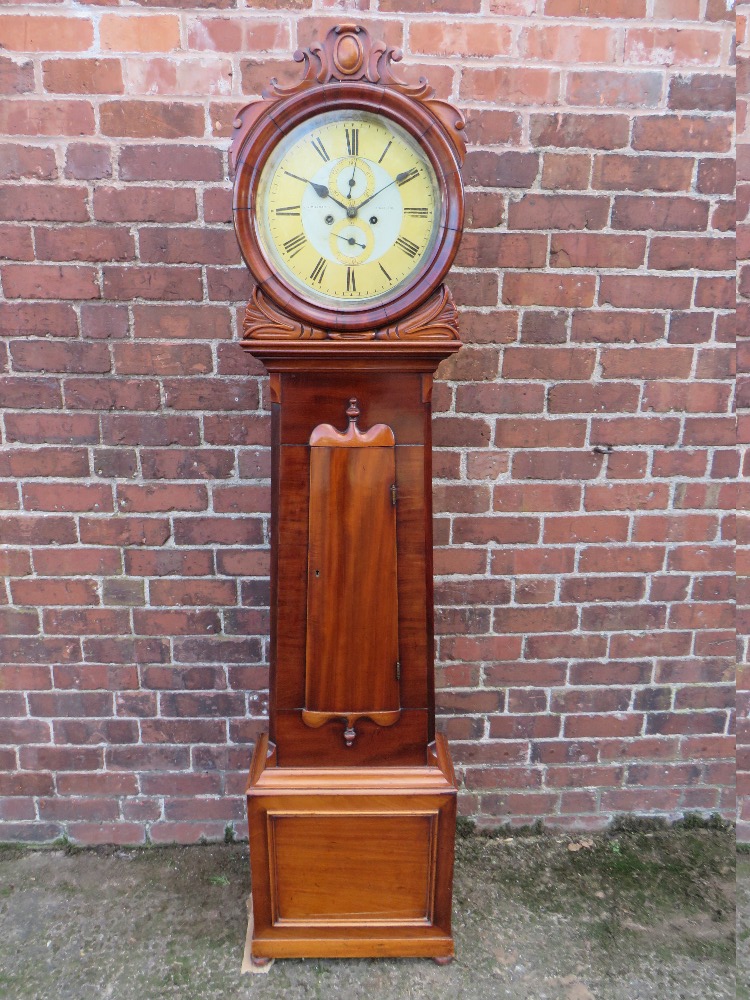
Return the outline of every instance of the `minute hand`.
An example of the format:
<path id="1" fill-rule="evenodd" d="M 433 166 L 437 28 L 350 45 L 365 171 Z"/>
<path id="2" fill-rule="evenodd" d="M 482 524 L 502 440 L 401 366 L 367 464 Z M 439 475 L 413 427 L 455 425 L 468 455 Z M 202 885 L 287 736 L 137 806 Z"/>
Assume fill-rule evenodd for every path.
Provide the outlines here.
<path id="1" fill-rule="evenodd" d="M 357 205 L 358 210 L 359 209 L 378 196 L 389 187 L 396 183 L 402 183 L 411 172 L 409 169 L 397 175 L 396 178 Z"/>

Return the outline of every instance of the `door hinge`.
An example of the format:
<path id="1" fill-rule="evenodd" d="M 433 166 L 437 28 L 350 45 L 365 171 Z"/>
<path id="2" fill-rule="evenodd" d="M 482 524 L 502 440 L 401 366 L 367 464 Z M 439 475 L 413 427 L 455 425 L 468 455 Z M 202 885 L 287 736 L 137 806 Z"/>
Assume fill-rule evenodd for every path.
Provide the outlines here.
<path id="1" fill-rule="evenodd" d="M 390 486 L 391 499 L 392 505 L 396 506 L 397 502 L 397 487 L 395 483 Z"/>
<path id="2" fill-rule="evenodd" d="M 401 668 L 400 661 L 396 661 L 395 666 L 395 670 L 396 680 L 400 682 L 401 672 Z"/>

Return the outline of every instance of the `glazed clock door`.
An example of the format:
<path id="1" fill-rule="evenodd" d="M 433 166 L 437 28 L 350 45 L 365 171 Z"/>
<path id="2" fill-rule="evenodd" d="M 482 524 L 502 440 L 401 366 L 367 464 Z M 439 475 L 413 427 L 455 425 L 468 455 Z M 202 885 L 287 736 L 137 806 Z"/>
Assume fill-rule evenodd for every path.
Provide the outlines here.
<path id="1" fill-rule="evenodd" d="M 310 441 L 310 472 L 305 701 L 302 718 L 307 726 L 319 727 L 335 719 L 345 720 L 344 743 L 351 747 L 357 735 L 356 724 L 360 718 L 368 718 L 381 727 L 396 724 L 400 714 L 399 680 L 395 438 L 391 427 L 378 423 L 363 434 L 356 423 L 360 411 L 354 398 L 348 406 L 349 428 L 343 434 L 327 423 L 314 428 Z"/>

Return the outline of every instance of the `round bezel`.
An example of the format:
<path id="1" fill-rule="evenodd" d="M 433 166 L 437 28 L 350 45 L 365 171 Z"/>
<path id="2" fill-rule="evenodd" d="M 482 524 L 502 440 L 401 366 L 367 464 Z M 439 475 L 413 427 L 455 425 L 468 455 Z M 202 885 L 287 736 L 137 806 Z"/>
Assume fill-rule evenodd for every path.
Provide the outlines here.
<path id="1" fill-rule="evenodd" d="M 447 272 L 457 252 L 463 219 L 463 192 L 455 149 L 437 119 L 420 103 L 393 90 L 364 83 L 342 83 L 307 90 L 280 101 L 259 118 L 247 134 L 238 153 L 233 204 L 235 227 L 243 256 L 254 278 L 263 291 L 283 309 L 304 322 L 320 328 L 345 332 L 384 326 L 401 317 L 425 300 L 438 286 Z M 361 112 L 387 118 L 411 137 L 430 164 L 437 180 L 439 217 L 434 240 L 419 265 L 404 282 L 376 302 L 346 303 L 345 310 L 335 304 L 328 306 L 314 300 L 287 280 L 265 249 L 258 230 L 255 208 L 263 168 L 280 142 L 294 129 L 322 113 L 333 111 Z"/>

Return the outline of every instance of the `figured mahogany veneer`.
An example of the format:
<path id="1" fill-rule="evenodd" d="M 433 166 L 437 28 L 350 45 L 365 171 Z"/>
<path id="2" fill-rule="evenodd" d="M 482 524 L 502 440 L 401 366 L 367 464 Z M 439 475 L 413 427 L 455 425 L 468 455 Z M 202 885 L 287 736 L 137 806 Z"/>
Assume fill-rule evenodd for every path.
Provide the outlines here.
<path id="1" fill-rule="evenodd" d="M 356 425 L 361 410 L 353 397 L 346 411 L 350 425 L 344 434 L 328 423 L 316 426 L 310 438 L 310 474 L 305 707 L 301 718 L 306 725 L 317 728 L 338 717 L 346 720 L 345 743 L 350 747 L 356 738 L 355 723 L 363 716 L 384 727 L 397 723 L 400 713 L 396 525 L 397 498 L 394 433 L 390 427 L 379 423 L 363 434 Z"/>

